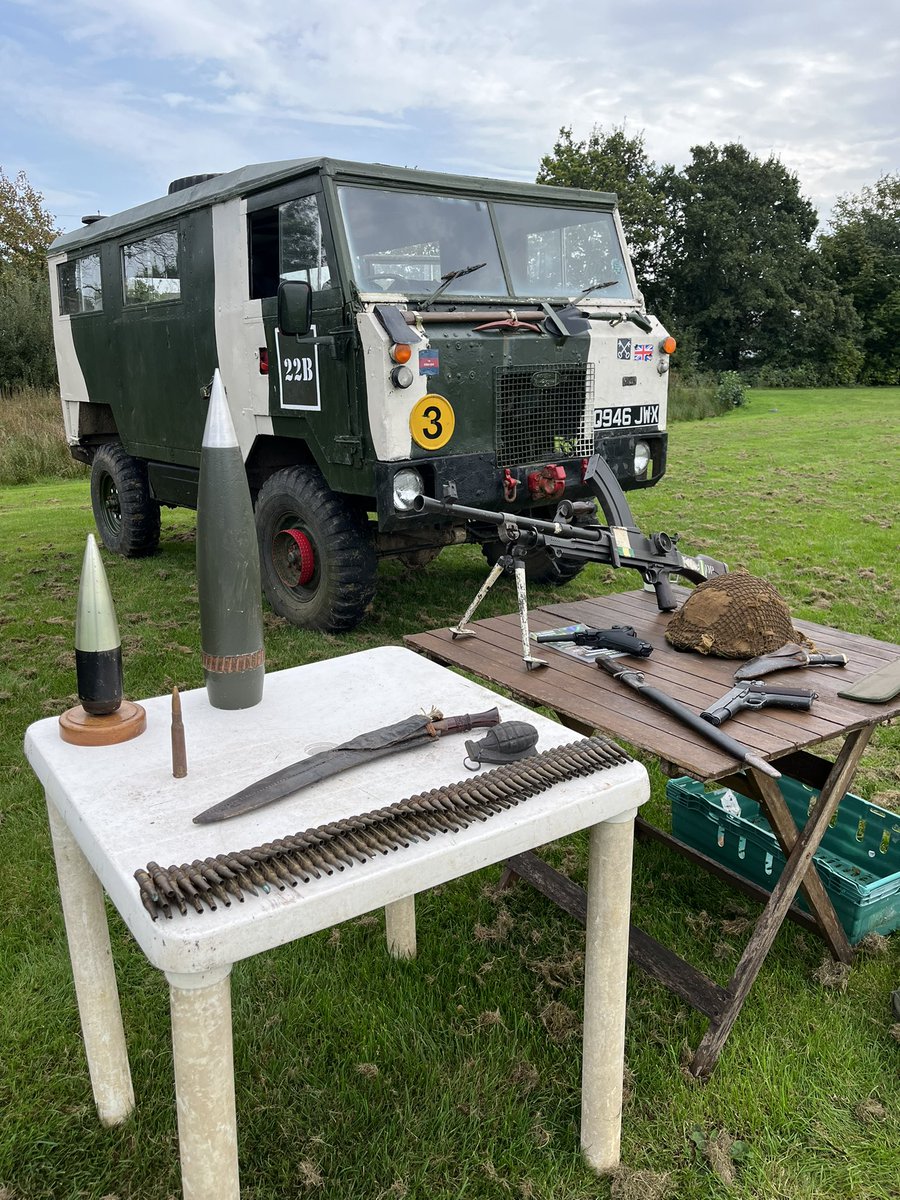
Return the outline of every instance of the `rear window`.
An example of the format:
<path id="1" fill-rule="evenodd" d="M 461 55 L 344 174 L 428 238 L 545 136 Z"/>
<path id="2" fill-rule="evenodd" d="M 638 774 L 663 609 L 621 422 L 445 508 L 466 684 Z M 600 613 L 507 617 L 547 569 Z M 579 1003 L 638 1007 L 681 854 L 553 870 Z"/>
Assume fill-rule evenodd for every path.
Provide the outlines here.
<path id="1" fill-rule="evenodd" d="M 60 264 L 57 268 L 59 295 L 59 310 L 61 314 L 66 315 L 88 312 L 102 311 L 102 290 L 99 254 L 90 254 Z"/>
<path id="2" fill-rule="evenodd" d="M 168 230 L 122 247 L 125 305 L 142 304 L 179 299 L 181 294 L 178 255 L 178 238 L 176 230 Z"/>

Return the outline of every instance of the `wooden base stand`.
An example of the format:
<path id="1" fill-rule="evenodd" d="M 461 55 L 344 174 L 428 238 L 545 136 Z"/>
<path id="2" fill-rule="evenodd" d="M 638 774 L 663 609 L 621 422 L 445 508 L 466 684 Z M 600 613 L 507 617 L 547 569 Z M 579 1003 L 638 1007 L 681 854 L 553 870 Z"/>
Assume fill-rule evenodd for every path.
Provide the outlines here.
<path id="1" fill-rule="evenodd" d="M 143 733 L 146 728 L 146 712 L 141 706 L 124 699 L 117 710 L 109 715 L 97 716 L 87 713 L 81 704 L 70 709 L 59 716 L 60 735 L 63 740 L 74 745 L 93 746 L 111 745 L 129 740 Z"/>

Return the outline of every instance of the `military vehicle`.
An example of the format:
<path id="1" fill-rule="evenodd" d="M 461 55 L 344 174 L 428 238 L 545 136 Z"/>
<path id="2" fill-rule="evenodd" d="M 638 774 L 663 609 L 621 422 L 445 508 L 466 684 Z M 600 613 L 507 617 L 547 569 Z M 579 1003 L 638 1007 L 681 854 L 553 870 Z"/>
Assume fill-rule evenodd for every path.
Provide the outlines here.
<path id="1" fill-rule="evenodd" d="M 337 632 L 358 624 L 374 594 L 377 560 L 384 554 L 423 564 L 453 542 L 478 541 L 492 563 L 503 551 L 496 530 L 413 510 L 416 496 L 454 497 L 464 505 L 542 515 L 562 497 L 584 498 L 583 471 L 593 452 L 602 452 L 623 489 L 654 485 L 665 473 L 667 370 L 675 342 L 646 310 L 634 277 L 613 195 L 317 158 L 276 162 L 174 181 L 165 196 L 114 216 L 85 219 L 85 227 L 59 237 L 49 249 L 55 338 L 66 432 L 72 455 L 91 465 L 91 495 L 97 527 L 106 548 L 130 557 L 154 552 L 160 538 L 160 506 L 196 506 L 200 446 L 212 373 L 219 367 L 245 463 L 258 529 L 263 588 L 274 610 L 299 626 Z M 561 582 L 582 568 L 537 553 L 527 564 L 532 579 Z"/>

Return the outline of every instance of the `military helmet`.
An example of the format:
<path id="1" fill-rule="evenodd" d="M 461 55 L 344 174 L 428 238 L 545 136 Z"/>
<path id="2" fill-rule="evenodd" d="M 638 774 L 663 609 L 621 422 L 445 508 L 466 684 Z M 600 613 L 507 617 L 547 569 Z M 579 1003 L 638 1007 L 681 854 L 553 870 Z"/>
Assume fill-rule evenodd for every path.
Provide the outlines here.
<path id="1" fill-rule="evenodd" d="M 699 585 L 670 620 L 665 632 L 666 640 L 676 648 L 726 658 L 749 658 L 772 652 L 791 641 L 810 646 L 809 639 L 793 628 L 789 608 L 771 584 L 744 571 L 735 571 L 708 579 Z"/>

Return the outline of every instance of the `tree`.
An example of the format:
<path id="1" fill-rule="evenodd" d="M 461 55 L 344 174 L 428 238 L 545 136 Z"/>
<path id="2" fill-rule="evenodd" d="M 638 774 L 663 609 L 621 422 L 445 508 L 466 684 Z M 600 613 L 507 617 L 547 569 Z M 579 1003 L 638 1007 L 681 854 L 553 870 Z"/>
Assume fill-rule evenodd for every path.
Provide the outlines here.
<path id="1" fill-rule="evenodd" d="M 668 226 L 665 194 L 659 184 L 659 173 L 646 154 L 642 132 L 629 137 L 623 127 L 614 127 L 609 133 L 595 125 L 588 137 L 580 142 L 574 140 L 571 128 L 562 127 L 552 152 L 542 158 L 537 177 L 537 183 L 617 193 L 622 220 L 637 279 L 651 304 L 660 246 Z"/>
<path id="2" fill-rule="evenodd" d="M 800 194 L 798 180 L 775 156 L 759 161 L 741 145 L 732 143 L 719 148 L 712 144 L 692 147 L 692 159 L 679 174 L 671 167 L 661 175 L 674 221 L 674 235 L 668 242 L 662 283 L 679 318 L 686 324 L 703 365 L 717 370 L 778 369 L 805 382 L 851 382 L 837 373 L 853 374 L 852 341 L 857 323 L 851 306 L 843 304 L 834 284 L 809 245 L 818 220 L 814 205 Z"/>
<path id="3" fill-rule="evenodd" d="M 45 253 L 47 248 L 59 231 L 55 225 L 55 219 L 45 207 L 42 194 L 32 187 L 23 171 L 19 171 L 14 180 L 10 179 L 0 165 L 0 271 L 26 275 L 33 279 L 46 275 Z"/>
<path id="4" fill-rule="evenodd" d="M 845 296 L 851 301 L 861 320 L 860 342 L 863 354 L 861 381 L 871 384 L 897 384 L 900 380 L 900 173 L 883 175 L 874 185 L 863 187 L 859 193 L 842 196 L 836 203 L 830 222 L 830 232 L 820 237 L 818 247 L 823 259 Z"/>
<path id="5" fill-rule="evenodd" d="M 46 249 L 57 233 L 53 216 L 45 209 L 42 194 L 33 188 L 22 170 L 11 180 L 0 166 L 0 388 L 11 388 L 25 385 L 50 386 L 56 381 L 50 315 L 50 294 L 45 257 Z"/>

